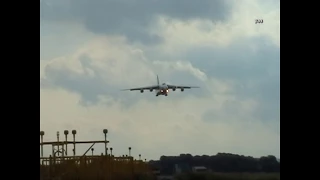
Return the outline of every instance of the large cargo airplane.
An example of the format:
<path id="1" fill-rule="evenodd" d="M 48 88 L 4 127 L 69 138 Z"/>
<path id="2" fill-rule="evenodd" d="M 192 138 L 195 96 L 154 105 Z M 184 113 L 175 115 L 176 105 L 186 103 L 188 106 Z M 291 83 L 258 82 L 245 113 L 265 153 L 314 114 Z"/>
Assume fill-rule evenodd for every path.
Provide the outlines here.
<path id="1" fill-rule="evenodd" d="M 171 85 L 164 83 L 160 84 L 158 74 L 157 76 L 157 85 L 145 87 L 134 88 L 130 89 L 123 89 L 126 90 L 134 91 L 136 90 L 140 90 L 141 94 L 142 92 L 143 94 L 144 90 L 149 90 L 151 93 L 154 89 L 156 93 L 156 96 L 162 95 L 167 96 L 169 92 L 169 89 L 172 89 L 174 92 L 176 89 L 180 89 L 182 93 L 184 90 L 185 89 L 198 88 L 200 87 L 191 86 L 187 86 Z"/>

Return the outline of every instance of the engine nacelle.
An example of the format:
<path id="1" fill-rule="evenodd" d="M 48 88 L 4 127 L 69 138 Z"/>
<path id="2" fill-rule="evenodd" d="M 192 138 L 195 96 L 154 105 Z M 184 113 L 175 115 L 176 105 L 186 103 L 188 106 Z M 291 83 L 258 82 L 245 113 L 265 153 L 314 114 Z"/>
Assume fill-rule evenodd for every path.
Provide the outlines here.
<path id="1" fill-rule="evenodd" d="M 143 91 L 145 90 L 140 90 L 141 93 L 145 92 Z"/>
<path id="2" fill-rule="evenodd" d="M 171 89 L 174 91 L 177 89 L 175 88 Z"/>
<path id="3" fill-rule="evenodd" d="M 185 89 L 181 88 L 181 92 L 185 91 L 183 90 Z"/>
<path id="4" fill-rule="evenodd" d="M 154 91 L 152 90 L 154 89 L 150 89 L 150 92 Z"/>

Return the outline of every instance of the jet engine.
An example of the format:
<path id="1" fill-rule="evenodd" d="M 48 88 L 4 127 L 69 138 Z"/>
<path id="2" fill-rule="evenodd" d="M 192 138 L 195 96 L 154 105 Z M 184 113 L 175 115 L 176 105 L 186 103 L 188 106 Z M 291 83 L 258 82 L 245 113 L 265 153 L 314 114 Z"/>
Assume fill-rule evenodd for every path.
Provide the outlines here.
<path id="1" fill-rule="evenodd" d="M 140 90 L 141 93 L 145 92 L 143 91 L 145 90 Z"/>
<path id="2" fill-rule="evenodd" d="M 181 92 L 185 91 L 183 90 L 185 89 L 181 88 Z"/>

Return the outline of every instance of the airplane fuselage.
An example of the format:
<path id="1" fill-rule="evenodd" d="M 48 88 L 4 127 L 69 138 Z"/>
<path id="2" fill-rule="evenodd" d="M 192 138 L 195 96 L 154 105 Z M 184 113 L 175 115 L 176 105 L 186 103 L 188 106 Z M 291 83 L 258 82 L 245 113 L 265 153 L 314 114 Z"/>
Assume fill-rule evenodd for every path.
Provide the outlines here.
<path id="1" fill-rule="evenodd" d="M 183 89 L 197 88 L 199 87 L 185 86 L 180 86 L 169 84 L 164 83 L 160 84 L 158 76 L 157 77 L 157 85 L 150 86 L 146 87 L 133 88 L 129 89 L 123 89 L 125 90 L 136 91 L 140 91 L 142 93 L 147 90 L 149 90 L 151 92 L 155 91 L 156 95 L 157 96 L 161 95 L 168 96 L 169 90 L 170 88 L 172 91 L 176 91 L 176 89 L 180 89 L 182 93 L 185 90 Z"/>
<path id="2" fill-rule="evenodd" d="M 167 96 L 169 91 L 169 90 L 168 86 L 164 83 L 161 85 L 159 85 L 159 88 L 156 92 L 156 96 L 163 95 Z"/>

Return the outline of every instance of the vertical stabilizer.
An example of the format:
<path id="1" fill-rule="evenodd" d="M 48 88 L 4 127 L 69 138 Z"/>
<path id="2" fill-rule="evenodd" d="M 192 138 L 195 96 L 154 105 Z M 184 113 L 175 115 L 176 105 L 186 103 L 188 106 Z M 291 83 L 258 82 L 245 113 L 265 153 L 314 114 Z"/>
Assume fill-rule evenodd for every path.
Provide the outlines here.
<path id="1" fill-rule="evenodd" d="M 157 77 L 157 84 L 159 87 L 160 84 L 158 74 Z"/>

